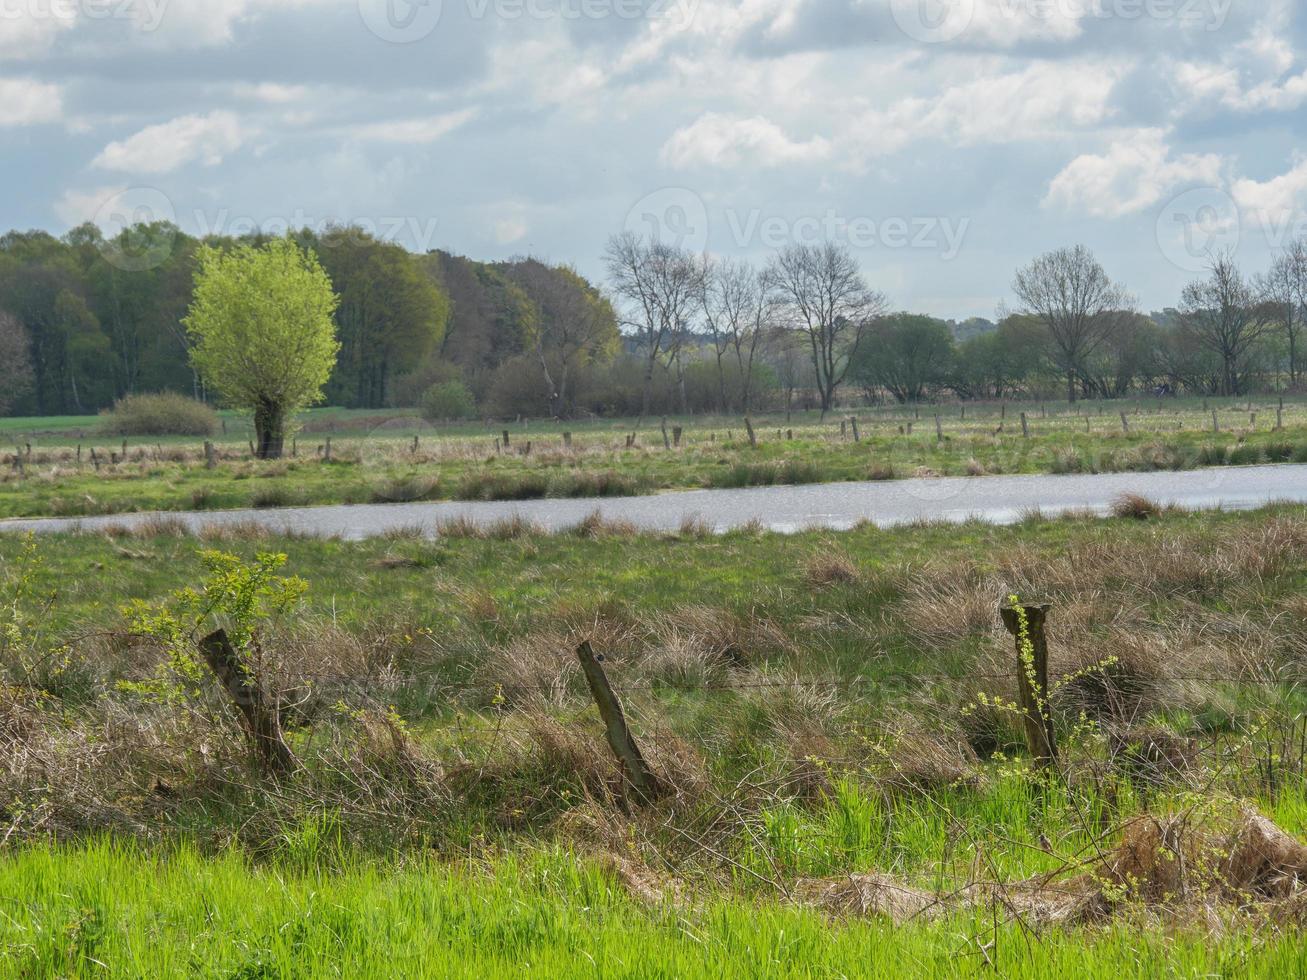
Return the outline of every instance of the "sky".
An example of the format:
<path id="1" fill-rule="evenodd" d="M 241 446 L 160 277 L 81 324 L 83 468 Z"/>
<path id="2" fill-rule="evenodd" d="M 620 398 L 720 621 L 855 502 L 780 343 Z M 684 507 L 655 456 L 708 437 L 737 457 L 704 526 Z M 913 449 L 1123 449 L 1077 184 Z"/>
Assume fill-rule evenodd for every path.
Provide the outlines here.
<path id="1" fill-rule="evenodd" d="M 111 232 L 135 219 L 169 219 L 195 235 L 356 222 L 413 250 L 439 248 L 487 260 L 530 254 L 602 279 L 605 241 L 629 229 L 691 248 L 763 262 L 779 246 L 831 239 L 847 245 L 892 307 L 959 319 L 1017 305 L 1010 288 L 1015 269 L 1048 249 L 1083 242 L 1148 311 L 1173 304 L 1216 252 L 1232 248 L 1248 272 L 1262 271 L 1286 242 L 1307 232 L 1307 8 L 1296 0 L 0 0 L 0 228 L 42 228 L 58 234 L 89 220 Z"/>

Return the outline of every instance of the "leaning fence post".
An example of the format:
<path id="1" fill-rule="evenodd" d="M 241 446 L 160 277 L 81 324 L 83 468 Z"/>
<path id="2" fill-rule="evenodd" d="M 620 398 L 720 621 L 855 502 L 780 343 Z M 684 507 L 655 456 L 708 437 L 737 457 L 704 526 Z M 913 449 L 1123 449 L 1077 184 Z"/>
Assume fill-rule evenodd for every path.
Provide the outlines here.
<path id="1" fill-rule="evenodd" d="M 220 629 L 199 641 L 199 648 L 209 666 L 242 715 L 255 751 L 268 769 L 283 774 L 293 772 L 298 766 L 298 762 L 284 739 L 277 710 L 268 704 L 266 697 L 257 680 L 241 661 L 225 630 Z"/>
<path id="2" fill-rule="evenodd" d="M 1038 768 L 1044 768 L 1057 763 L 1056 739 L 1048 699 L 1048 655 L 1045 631 L 1045 621 L 1051 605 L 1003 606 L 1000 611 L 1003 624 L 1016 639 L 1018 692 L 1025 734 L 1029 751 Z"/>
<path id="3" fill-rule="evenodd" d="M 748 438 L 751 448 L 756 449 L 757 445 L 756 435 L 750 419 L 745 416 L 744 421 L 746 428 Z"/>
<path id="4" fill-rule="evenodd" d="M 645 760 L 627 725 L 621 704 L 611 686 L 600 662 L 587 639 L 577 648 L 577 655 L 605 726 L 607 739 L 637 800 L 642 803 L 652 802 L 662 794 L 663 789 L 658 778 Z"/>

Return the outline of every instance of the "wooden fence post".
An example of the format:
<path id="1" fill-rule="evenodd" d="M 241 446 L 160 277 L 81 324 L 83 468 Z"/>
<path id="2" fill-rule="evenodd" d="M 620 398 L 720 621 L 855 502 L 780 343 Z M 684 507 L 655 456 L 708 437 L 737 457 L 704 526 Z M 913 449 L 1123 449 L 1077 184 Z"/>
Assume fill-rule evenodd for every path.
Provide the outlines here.
<path id="1" fill-rule="evenodd" d="M 217 464 L 214 444 L 210 441 L 205 441 L 204 446 L 205 468 L 210 470 L 215 469 Z"/>
<path id="2" fill-rule="evenodd" d="M 850 422 L 855 443 L 860 443 L 860 435 L 857 417 L 850 417 Z"/>
<path id="3" fill-rule="evenodd" d="M 661 432 L 665 450 L 671 450 L 671 445 L 667 422 L 665 415 L 661 420 Z"/>
<path id="4" fill-rule="evenodd" d="M 1120 414 L 1123 432 L 1129 435 L 1129 425 L 1127 413 L 1123 411 Z"/>
<path id="5" fill-rule="evenodd" d="M 942 442 L 944 438 L 942 430 L 942 425 L 939 413 L 935 413 L 935 425 L 937 440 L 937 442 Z"/>
<path id="6" fill-rule="evenodd" d="M 502 444 L 505 449 L 509 448 L 511 444 L 510 430 L 504 429 L 502 435 Z"/>
<path id="7" fill-rule="evenodd" d="M 673 446 L 678 449 L 681 445 L 683 434 L 683 428 L 680 426 L 675 426 L 672 431 L 673 439 Z"/>
<path id="8" fill-rule="evenodd" d="M 756 435 L 750 419 L 745 416 L 744 421 L 749 441 L 751 448 L 756 449 L 757 445 Z"/>
<path id="9" fill-rule="evenodd" d="M 599 660 L 587 639 L 578 647 L 577 654 L 587 681 L 605 726 L 607 739 L 637 800 L 642 803 L 654 802 L 664 791 L 660 781 L 645 760 L 627 725 L 621 704 L 611 686 Z"/>
<path id="10" fill-rule="evenodd" d="M 1056 739 L 1048 701 L 1048 655 L 1045 627 L 1046 618 L 1051 606 L 1041 605 L 1005 606 L 1001 608 L 1001 616 L 1004 626 L 1016 639 L 1018 692 L 1025 734 L 1029 751 L 1038 768 L 1044 768 L 1057 763 Z M 1022 625 L 1023 618 L 1029 644 L 1029 662 L 1023 648 Z"/>
<path id="11" fill-rule="evenodd" d="M 1219 433 L 1220 429 L 1218 420 L 1217 409 L 1213 408 L 1211 411 L 1212 419 L 1212 431 L 1215 433 Z"/>
<path id="12" fill-rule="evenodd" d="M 253 748 L 267 769 L 280 774 L 288 774 L 298 768 L 298 762 L 284 739 L 276 706 L 270 704 L 258 681 L 241 661 L 239 654 L 231 643 L 225 630 L 220 629 L 200 641 L 199 648 L 209 666 L 242 715 Z"/>
<path id="13" fill-rule="evenodd" d="M 1025 412 L 1022 412 L 1020 416 L 1023 438 L 1029 438 L 1029 433 L 1027 416 Z"/>

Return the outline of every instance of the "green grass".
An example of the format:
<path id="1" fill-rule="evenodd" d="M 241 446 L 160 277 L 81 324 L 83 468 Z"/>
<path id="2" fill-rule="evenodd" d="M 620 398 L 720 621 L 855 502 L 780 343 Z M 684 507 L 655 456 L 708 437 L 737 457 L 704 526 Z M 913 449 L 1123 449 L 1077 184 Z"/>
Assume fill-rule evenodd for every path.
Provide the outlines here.
<path id="1" fill-rule="evenodd" d="M 848 481 L 931 475 L 1110 472 L 1187 469 L 1203 466 L 1307 461 L 1307 404 L 1286 405 L 1283 430 L 1274 431 L 1274 403 L 1253 404 L 1259 418 L 1253 426 L 1246 402 L 1221 404 L 1219 433 L 1200 402 L 1166 400 L 1079 408 L 1019 406 L 976 405 L 946 408 L 939 440 L 929 408 L 861 409 L 858 442 L 837 418 L 822 421 L 814 414 L 755 418 L 759 445 L 750 447 L 740 418 L 703 418 L 669 421 L 686 429 L 682 447 L 665 450 L 658 422 L 646 423 L 631 449 L 625 441 L 637 424 L 632 420 L 431 427 L 407 414 L 324 409 L 307 414 L 294 457 L 270 463 L 250 459 L 244 422 L 229 416 L 228 437 L 218 440 L 222 460 L 215 470 L 205 469 L 199 439 L 130 439 L 124 460 L 119 439 L 96 438 L 86 419 L 0 419 L 0 440 L 11 439 L 25 456 L 21 470 L 10 461 L 0 474 L 0 517 L 75 516 L 146 510 L 173 511 L 426 500 L 614 496 L 682 489 Z M 1030 437 L 1024 439 L 1016 413 L 1029 413 Z M 507 451 L 495 444 L 504 428 L 512 429 Z M 1117 413 L 1123 408 L 1133 413 L 1124 432 Z M 89 458 L 93 445 L 102 464 L 97 471 Z M 563 431 L 573 434 L 572 449 L 564 450 Z M 332 438 L 332 459 L 324 460 L 326 438 Z"/>
<path id="2" fill-rule="evenodd" d="M 792 534 L 633 534 L 617 526 L 550 535 L 513 527 L 496 536 L 343 541 L 296 537 L 203 541 L 166 532 L 42 536 L 17 644 L 0 639 L 0 801 L 0 975 L 9 976 L 711 976 L 1281 976 L 1307 969 L 1291 906 L 1217 907 L 1220 930 L 1185 904 L 1123 904 L 1105 925 L 1026 928 L 988 908 L 904 923 L 832 915 L 804 905 L 803 880 L 877 871 L 930 893 L 973 880 L 1016 882 L 1092 855 L 1133 814 L 1254 805 L 1299 838 L 1307 831 L 1300 728 L 1307 551 L 1307 507 L 1281 506 L 1245 513 L 1164 513 L 1147 521 L 1072 519 Z M 199 548 L 287 553 L 289 571 L 311 582 L 304 607 L 265 634 L 265 666 L 295 696 L 288 736 L 306 768 L 292 780 L 270 780 L 250 767 L 237 729 L 211 691 L 191 705 L 155 701 L 130 684 L 154 676 L 160 651 L 128 635 L 120 607 L 133 597 L 153 602 L 200 579 Z M 1012 639 L 996 628 L 998 602 L 1012 588 L 1053 602 L 1050 633 L 1055 679 L 1112 656 L 1110 671 L 1060 688 L 1052 695 L 1071 782 L 1042 788 L 1030 779 L 1012 718 L 963 713 L 978 691 L 1011 696 Z M 570 651 L 578 636 L 593 635 L 646 752 L 678 792 L 647 811 L 627 814 L 618 802 L 596 713 Z M 1187 778 L 1153 778 L 1112 740 L 1159 729 L 1200 751 Z M 0 535 L 0 625 L 8 610 L 24 541 Z M 642 892 L 611 865 L 617 858 L 649 878 Z M 553 692 L 530 701 L 518 683 Z"/>
<path id="3" fill-rule="evenodd" d="M 1294 934 L 1152 935 L 1131 930 L 1023 936 L 1019 928 L 966 919 L 902 928 L 876 922 L 841 923 L 791 908 L 704 895 L 693 909 L 640 907 L 592 865 L 561 852 L 501 861 L 489 874 L 422 861 L 399 870 L 357 866 L 332 875 L 275 868 L 254 868 L 235 854 L 206 859 L 187 851 L 156 857 L 100 843 L 84 850 L 30 850 L 0 865 L 0 887 L 10 898 L 0 923 L 0 965 L 10 976 L 295 977 L 360 976 L 430 977 L 591 976 L 601 977 L 834 976 L 1227 977 L 1298 976 L 1307 968 L 1307 949 Z M 972 935 L 988 946 L 984 957 Z"/>
<path id="4" fill-rule="evenodd" d="M 710 894 L 697 895 L 691 907 L 643 906 L 626 895 L 613 879 L 579 856 L 558 852 L 503 859 L 484 871 L 422 860 L 400 867 L 357 865 L 329 874 L 284 867 L 255 867 L 233 852 L 205 859 L 188 850 L 150 856 L 105 842 L 78 849 L 34 849 L 1 863 L 0 970 L 14 977 L 496 977 L 543 976 L 646 977 L 989 976 L 1018 977 L 1298 977 L 1307 967 L 1307 949 L 1295 932 L 1236 933 L 1214 938 L 1196 931 L 1171 935 L 1131 929 L 1053 932 L 1032 938 L 1014 924 L 995 926 L 981 916 L 897 928 L 885 922 L 836 922 L 813 912 Z"/>

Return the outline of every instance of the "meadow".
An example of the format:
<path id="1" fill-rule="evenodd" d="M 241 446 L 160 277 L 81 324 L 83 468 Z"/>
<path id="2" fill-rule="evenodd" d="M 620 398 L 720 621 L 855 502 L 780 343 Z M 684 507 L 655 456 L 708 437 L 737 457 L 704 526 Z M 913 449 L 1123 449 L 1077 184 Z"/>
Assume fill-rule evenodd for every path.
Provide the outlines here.
<path id="1" fill-rule="evenodd" d="M 1177 470 L 1208 466 L 1307 461 L 1307 401 L 1167 399 L 1070 405 L 1022 403 L 870 408 L 823 420 L 815 413 L 761 415 L 750 420 L 752 441 L 743 418 L 634 419 L 429 425 L 410 413 L 324 409 L 307 412 L 284 460 L 254 460 L 246 421 L 227 412 L 210 467 L 200 438 L 99 436 L 97 418 L 0 419 L 0 441 L 13 447 L 0 454 L 0 518 L 95 515 L 147 510 L 184 511 L 428 500 L 516 500 L 550 497 L 609 497 L 687 489 L 894 479 L 918 476 Z"/>
<path id="2" fill-rule="evenodd" d="M 0 539 L 0 840 L 0 972 L 7 975 L 432 976 L 522 973 L 640 976 L 758 975 L 1261 976 L 1303 972 L 1301 875 L 1307 874 L 1304 698 L 1307 508 L 1285 505 L 1242 514 L 1166 510 L 1123 499 L 1114 518 L 1030 516 L 1011 528 L 972 523 L 777 535 L 750 528 L 719 535 L 690 520 L 677 533 L 653 534 L 595 518 L 550 535 L 519 520 L 350 542 L 215 525 L 192 537 L 166 517 L 138 530 Z M 1049 602 L 1050 706 L 1061 753 L 1053 771 L 1033 768 L 1014 701 L 1021 660 L 997 613 L 1010 596 Z M 192 651 L 196 636 L 218 625 L 243 638 L 250 673 L 277 706 L 296 768 L 280 775 L 261 766 L 231 704 Z M 583 639 L 597 650 L 661 790 L 649 803 L 631 797 L 574 651 Z"/>

